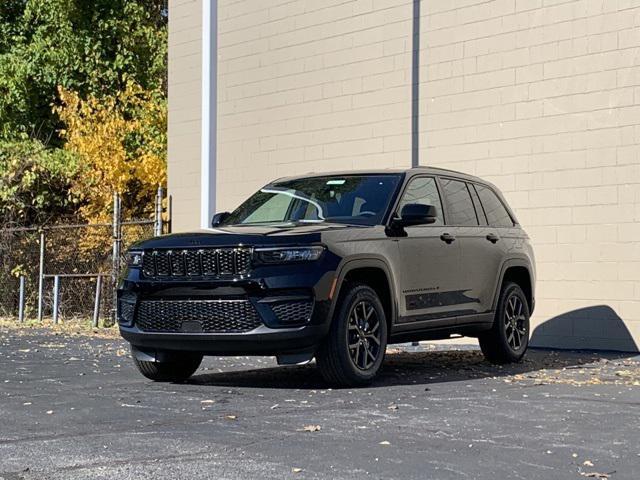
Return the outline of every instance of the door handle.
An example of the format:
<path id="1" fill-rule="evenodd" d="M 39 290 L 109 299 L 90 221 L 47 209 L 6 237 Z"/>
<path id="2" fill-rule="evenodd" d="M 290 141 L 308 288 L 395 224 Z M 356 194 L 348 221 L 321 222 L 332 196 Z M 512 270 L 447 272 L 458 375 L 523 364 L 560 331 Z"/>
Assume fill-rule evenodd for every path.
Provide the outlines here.
<path id="1" fill-rule="evenodd" d="M 500 239 L 500 237 L 494 233 L 491 233 L 486 236 L 486 239 L 494 244 L 498 242 Z"/>
<path id="2" fill-rule="evenodd" d="M 448 233 L 445 233 L 440 236 L 440 239 L 448 244 L 450 244 L 455 241 L 456 237 Z"/>

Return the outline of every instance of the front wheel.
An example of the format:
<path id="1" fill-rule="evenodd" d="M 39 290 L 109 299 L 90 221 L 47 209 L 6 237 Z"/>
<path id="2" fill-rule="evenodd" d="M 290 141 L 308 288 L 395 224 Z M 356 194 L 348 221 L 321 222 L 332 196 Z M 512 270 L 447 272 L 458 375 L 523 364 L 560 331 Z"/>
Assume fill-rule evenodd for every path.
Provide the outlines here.
<path id="1" fill-rule="evenodd" d="M 502 364 L 516 362 L 522 359 L 528 346 L 530 327 L 530 314 L 527 299 L 519 285 L 509 282 L 504 285 L 500 295 L 498 306 L 492 329 L 479 336 L 479 344 L 486 359 L 495 364 Z"/>
<path id="2" fill-rule="evenodd" d="M 157 382 L 181 382 L 186 380 L 193 375 L 200 365 L 202 361 L 203 355 L 180 352 L 174 352 L 168 357 L 167 361 L 157 362 L 140 360 L 133 354 L 133 361 L 140 373 L 147 378 Z"/>
<path id="3" fill-rule="evenodd" d="M 357 386 L 369 384 L 376 375 L 384 359 L 387 342 L 387 325 L 384 309 L 376 292 L 367 285 L 355 284 L 348 288 L 337 307 L 337 314 L 334 318 L 328 335 L 316 354 L 317 364 L 322 375 L 328 383 L 344 386 Z"/>

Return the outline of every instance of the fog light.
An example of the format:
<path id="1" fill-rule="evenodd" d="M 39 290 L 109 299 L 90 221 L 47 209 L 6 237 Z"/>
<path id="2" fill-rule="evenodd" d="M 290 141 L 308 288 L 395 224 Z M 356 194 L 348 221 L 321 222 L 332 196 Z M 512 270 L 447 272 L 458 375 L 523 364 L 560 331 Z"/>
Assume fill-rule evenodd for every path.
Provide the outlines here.
<path id="1" fill-rule="evenodd" d="M 137 297 L 134 293 L 130 292 L 125 292 L 118 297 L 117 315 L 118 321 L 120 325 L 125 326 L 131 326 L 134 320 L 134 316 Z"/>

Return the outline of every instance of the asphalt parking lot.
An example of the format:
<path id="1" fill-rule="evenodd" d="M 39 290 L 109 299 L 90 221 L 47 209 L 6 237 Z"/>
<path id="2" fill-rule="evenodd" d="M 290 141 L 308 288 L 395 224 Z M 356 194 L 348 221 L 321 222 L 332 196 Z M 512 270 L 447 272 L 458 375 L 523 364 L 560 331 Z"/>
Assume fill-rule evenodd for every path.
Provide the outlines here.
<path id="1" fill-rule="evenodd" d="M 126 344 L 115 338 L 58 335 L 42 330 L 0 329 L 0 478 L 5 480 L 32 479 L 118 479 L 122 478 L 257 479 L 306 478 L 321 479 L 417 479 L 594 478 L 637 479 L 640 471 L 640 358 L 628 355 L 532 350 L 522 364 L 501 368 L 486 363 L 475 348 L 431 346 L 391 350 L 379 380 L 368 389 L 328 389 L 313 366 L 276 367 L 272 358 L 209 358 L 188 384 L 156 384 L 138 375 L 127 355 Z"/>

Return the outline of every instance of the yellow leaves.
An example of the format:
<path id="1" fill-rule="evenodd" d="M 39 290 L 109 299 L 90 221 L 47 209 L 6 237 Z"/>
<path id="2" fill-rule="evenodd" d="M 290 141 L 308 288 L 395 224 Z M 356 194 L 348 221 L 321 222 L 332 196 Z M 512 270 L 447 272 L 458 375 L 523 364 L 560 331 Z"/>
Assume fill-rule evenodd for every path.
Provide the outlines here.
<path id="1" fill-rule="evenodd" d="M 91 97 L 83 99 L 75 92 L 59 88 L 61 106 L 54 108 L 67 128 L 60 132 L 67 142 L 65 148 L 75 153 L 83 160 L 83 172 L 72 187 L 83 199 L 82 215 L 89 221 L 108 221 L 113 193 L 119 191 L 127 200 L 123 206 L 131 210 L 124 215 L 139 216 L 151 212 L 157 187 L 166 184 L 166 129 L 167 117 L 165 99 L 157 92 L 149 92 L 130 82 L 124 90 L 113 97 Z"/>

